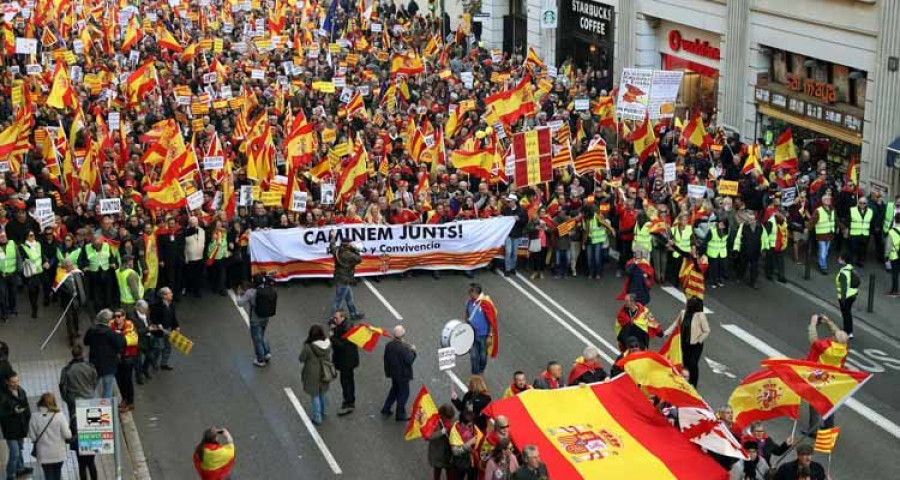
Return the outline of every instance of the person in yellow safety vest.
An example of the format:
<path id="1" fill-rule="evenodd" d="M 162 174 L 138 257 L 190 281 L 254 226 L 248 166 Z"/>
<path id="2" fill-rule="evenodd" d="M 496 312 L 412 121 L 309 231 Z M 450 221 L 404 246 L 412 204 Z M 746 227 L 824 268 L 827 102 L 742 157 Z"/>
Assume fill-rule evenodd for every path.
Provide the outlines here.
<path id="1" fill-rule="evenodd" d="M 690 223 L 688 212 L 682 212 L 677 218 L 671 229 L 672 238 L 675 245 L 682 251 L 690 251 L 691 245 L 691 240 L 693 233 L 693 229 Z M 681 254 L 676 250 L 672 250 L 672 258 L 676 260 L 675 265 L 681 265 L 677 260 L 681 258 Z"/>
<path id="2" fill-rule="evenodd" d="M 838 273 L 835 279 L 838 301 L 843 321 L 843 328 L 851 339 L 853 337 L 853 326 L 852 307 L 857 297 L 861 281 L 852 264 L 847 263 Z"/>
<path id="3" fill-rule="evenodd" d="M 886 254 L 886 260 L 890 263 L 891 279 L 891 289 L 888 294 L 891 298 L 896 298 L 900 297 L 900 210 L 894 216 L 893 226 L 887 231 Z"/>
<path id="4" fill-rule="evenodd" d="M 839 329 L 826 315 L 812 314 L 808 328 L 808 336 L 810 347 L 806 360 L 834 367 L 844 368 L 849 350 L 849 333 Z M 810 407 L 809 431 L 814 430 L 819 422 L 819 414 Z M 820 339 L 817 330 L 819 324 L 825 324 L 831 334 L 831 338 Z M 834 422 L 834 415 L 824 422 L 824 428 L 830 428 Z"/>
<path id="5" fill-rule="evenodd" d="M 850 246 L 852 254 L 848 255 L 845 260 L 849 263 L 855 261 L 856 266 L 862 267 L 865 257 L 871 231 L 871 222 L 874 214 L 873 210 L 868 208 L 868 199 L 861 196 L 857 202 L 857 208 L 850 208 Z"/>
<path id="6" fill-rule="evenodd" d="M 822 204 L 813 213 L 808 224 L 808 228 L 813 231 L 818 249 L 818 266 L 819 270 L 823 275 L 827 275 L 827 258 L 830 247 L 836 231 L 835 216 L 835 212 L 832 206 L 833 197 L 829 195 L 825 195 L 822 199 Z"/>
<path id="7" fill-rule="evenodd" d="M 20 257 L 17 246 L 15 241 L 8 239 L 5 230 L 0 230 L 0 322 L 5 323 L 10 315 L 18 316 L 17 305 L 17 289 L 16 279 L 19 268 Z"/>
<path id="8" fill-rule="evenodd" d="M 88 283 L 88 289 L 94 309 L 98 311 L 103 308 L 107 308 L 114 304 L 115 298 L 112 292 L 115 292 L 116 282 L 115 274 L 117 260 L 114 255 L 109 244 L 103 241 L 101 235 L 95 235 L 91 243 L 84 246 L 83 253 L 87 261 L 86 276 Z"/>
<path id="9" fill-rule="evenodd" d="M 883 225 L 883 231 L 886 236 L 892 227 L 900 226 L 900 217 L 898 217 L 896 213 L 900 213 L 900 193 L 895 198 L 893 202 L 887 203 Z"/>
<path id="10" fill-rule="evenodd" d="M 586 209 L 586 218 L 583 222 L 584 238 L 583 246 L 586 250 L 588 263 L 588 278 L 599 279 L 602 274 L 604 261 L 608 252 L 610 235 L 615 235 L 615 231 L 604 216 L 599 209 L 595 211 L 591 209 Z"/>
<path id="11" fill-rule="evenodd" d="M 127 255 L 122 258 L 121 266 L 116 272 L 116 277 L 119 294 L 120 304 L 130 318 L 134 318 L 135 310 L 135 304 L 138 300 L 142 300 L 144 295 L 144 289 L 141 277 L 133 268 L 134 260 L 133 256 Z"/>
<path id="12" fill-rule="evenodd" d="M 706 239 L 706 252 L 709 263 L 707 281 L 711 288 L 725 287 L 724 278 L 728 268 L 728 258 L 727 243 L 729 234 L 727 218 L 719 221 L 710 229 Z"/>
<path id="13" fill-rule="evenodd" d="M 758 289 L 757 280 L 758 275 L 759 259 L 763 252 L 769 248 L 769 242 L 767 232 L 758 222 L 755 214 L 751 213 L 747 222 L 741 225 L 738 230 L 734 241 L 733 250 L 740 253 L 746 268 L 749 272 L 749 277 L 748 284 L 751 288 Z"/>
<path id="14" fill-rule="evenodd" d="M 31 230 L 27 232 L 25 242 L 20 245 L 22 252 L 23 266 L 22 270 L 28 294 L 31 310 L 31 318 L 36 319 L 38 310 L 38 303 L 40 292 L 42 276 L 45 268 L 49 268 L 49 264 L 43 254 L 41 243 L 37 241 L 35 232 Z"/>
<path id="15" fill-rule="evenodd" d="M 771 282 L 775 276 L 779 282 L 786 283 L 785 272 L 784 253 L 788 245 L 788 224 L 782 210 L 776 210 L 770 218 L 766 226 L 768 238 L 768 250 L 766 259 L 765 270 L 766 278 Z"/>
<path id="16" fill-rule="evenodd" d="M 644 212 L 638 213 L 638 216 L 634 231 L 633 252 L 644 252 L 641 257 L 649 260 L 652 247 L 652 239 L 650 231 L 651 222 L 649 216 Z"/>
<path id="17" fill-rule="evenodd" d="M 209 277 L 210 289 L 223 296 L 226 296 L 225 259 L 229 256 L 228 247 L 227 234 L 224 223 L 220 220 L 216 220 L 209 236 L 210 239 L 206 249 L 206 264 Z"/>

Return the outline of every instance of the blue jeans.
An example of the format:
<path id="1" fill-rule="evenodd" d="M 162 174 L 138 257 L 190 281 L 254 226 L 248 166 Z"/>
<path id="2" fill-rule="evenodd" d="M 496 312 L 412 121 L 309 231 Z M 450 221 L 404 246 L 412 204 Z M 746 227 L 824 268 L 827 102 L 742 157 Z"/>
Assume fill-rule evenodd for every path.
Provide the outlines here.
<path id="1" fill-rule="evenodd" d="M 265 361 L 265 357 L 270 353 L 269 343 L 265 337 L 265 332 L 270 318 L 253 318 L 250 324 L 250 333 L 254 348 L 256 359 L 260 363 Z"/>
<path id="2" fill-rule="evenodd" d="M 831 241 L 818 241 L 818 265 L 821 270 L 827 270 L 827 260 L 828 252 L 830 247 Z"/>
<path id="3" fill-rule="evenodd" d="M 389 415 L 395 401 L 397 405 L 396 415 L 394 418 L 401 419 L 406 417 L 406 403 L 408 402 L 409 394 L 409 380 L 405 380 L 391 379 L 391 387 L 387 398 L 380 413 L 385 415 Z"/>
<path id="4" fill-rule="evenodd" d="M 6 468 L 6 476 L 7 480 L 15 480 L 16 474 L 25 468 L 24 459 L 22 454 L 23 444 L 23 440 L 19 439 L 7 439 L 6 441 L 9 453 Z"/>
<path id="5" fill-rule="evenodd" d="M 168 365 L 172 350 L 171 344 L 166 336 L 154 338 L 156 354 L 154 357 L 154 366 L 158 367 L 161 365 Z"/>
<path id="6" fill-rule="evenodd" d="M 487 336 L 476 336 L 472 347 L 469 352 L 471 364 L 471 369 L 472 375 L 479 375 L 485 370 L 488 356 L 487 349 Z"/>
<path id="7" fill-rule="evenodd" d="M 568 271 L 569 265 L 569 249 L 554 249 L 554 255 L 556 271 L 556 275 L 561 277 L 566 275 L 564 274 Z"/>
<path id="8" fill-rule="evenodd" d="M 114 374 L 100 376 L 98 385 L 100 390 L 100 398 L 112 398 L 114 394 L 115 378 Z"/>
<path id="9" fill-rule="evenodd" d="M 603 266 L 607 251 L 606 244 L 602 243 L 597 243 L 593 244 L 588 244 L 586 248 L 588 261 L 588 276 L 597 276 L 602 274 Z"/>
<path id="10" fill-rule="evenodd" d="M 518 238 L 508 237 L 505 241 L 504 245 L 505 249 L 504 256 L 504 262 L 505 270 L 508 272 L 515 270 L 517 261 L 518 249 Z"/>
<path id="11" fill-rule="evenodd" d="M 349 314 L 352 316 L 356 316 L 358 312 L 353 301 L 353 294 L 351 285 L 337 284 L 336 287 L 335 296 L 331 311 L 332 316 L 346 300 Z"/>
<path id="12" fill-rule="evenodd" d="M 324 392 L 312 397 L 312 419 L 314 423 L 318 424 L 322 422 L 326 407 L 326 398 Z"/>

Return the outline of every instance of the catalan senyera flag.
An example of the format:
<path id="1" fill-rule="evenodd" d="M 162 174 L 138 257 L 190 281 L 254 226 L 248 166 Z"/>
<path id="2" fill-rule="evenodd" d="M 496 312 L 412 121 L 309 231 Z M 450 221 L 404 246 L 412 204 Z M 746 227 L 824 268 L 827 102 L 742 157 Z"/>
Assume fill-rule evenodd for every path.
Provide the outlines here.
<path id="1" fill-rule="evenodd" d="M 801 398 L 782 380 L 770 369 L 763 369 L 746 376 L 732 393 L 728 402 L 734 413 L 734 429 L 741 430 L 756 421 L 764 421 L 785 416 L 796 419 L 798 415 Z"/>
<path id="2" fill-rule="evenodd" d="M 803 360 L 787 359 L 768 359 L 760 363 L 764 367 L 769 367 L 787 386 L 801 397 L 826 419 L 830 417 L 840 406 L 874 376 L 870 373 L 854 371 Z"/>
<path id="3" fill-rule="evenodd" d="M 796 171 L 798 168 L 798 160 L 796 151 L 796 147 L 793 140 L 792 131 L 789 126 L 777 139 L 775 147 L 775 154 L 773 170 L 787 169 Z"/>
<path id="4" fill-rule="evenodd" d="M 492 403 L 484 410 L 491 418 L 502 414 L 509 419 L 510 436 L 514 444 L 520 449 L 529 444 L 537 445 L 550 477 L 569 480 L 610 478 L 726 480 L 729 474 L 711 458 L 703 453 L 667 421 L 652 405 L 627 375 L 621 375 L 608 382 L 551 390 L 530 390 Z"/>
<path id="5" fill-rule="evenodd" d="M 681 369 L 683 366 L 683 354 L 681 346 L 681 330 L 682 324 L 680 319 L 674 327 L 659 350 L 659 354 L 666 358 L 674 367 Z"/>
<path id="6" fill-rule="evenodd" d="M 419 391 L 413 403 L 410 418 L 407 424 L 405 434 L 405 441 L 413 440 L 418 438 L 422 438 L 427 441 L 440 422 L 437 408 L 433 399 L 426 386 L 423 385 Z"/>
<path id="7" fill-rule="evenodd" d="M 543 183 L 552 180 L 552 155 L 551 132 L 550 127 L 545 127 L 518 133 L 512 136 L 513 154 L 515 158 L 515 180 L 518 187 Z"/>
<path id="8" fill-rule="evenodd" d="M 372 352 L 382 336 L 391 337 L 383 329 L 366 324 L 358 324 L 350 328 L 342 337 L 347 340 L 368 352 Z"/>
<path id="9" fill-rule="evenodd" d="M 827 429 L 818 429 L 814 446 L 814 451 L 831 455 L 834 448 L 841 429 L 842 428 L 837 426 Z"/>
<path id="10" fill-rule="evenodd" d="M 641 160 L 644 160 L 657 149 L 658 142 L 648 114 L 640 127 L 635 130 L 633 136 L 633 144 L 635 153 L 637 153 Z"/>
<path id="11" fill-rule="evenodd" d="M 568 124 L 564 123 L 556 132 L 556 140 L 560 147 L 556 154 L 553 155 L 552 160 L 552 168 L 562 168 L 567 166 L 572 163 L 571 142 L 571 132 Z"/>
<path id="12" fill-rule="evenodd" d="M 557 226 L 557 229 L 559 236 L 568 236 L 575 227 L 576 225 L 576 219 L 571 219 L 564 222 Z"/>
<path id="13" fill-rule="evenodd" d="M 404 55 L 394 55 L 394 56 L 391 62 L 391 76 L 392 78 L 399 74 L 404 74 L 410 76 L 425 72 L 425 67 L 421 58 L 413 52 L 409 53 Z"/>
<path id="14" fill-rule="evenodd" d="M 701 115 L 698 111 L 684 129 L 682 135 L 688 142 L 700 148 L 702 148 L 713 143 L 712 137 L 708 135 L 705 129 Z"/>
<path id="15" fill-rule="evenodd" d="M 617 362 L 633 380 L 650 394 L 655 395 L 677 407 L 690 407 L 709 408 L 706 403 L 694 388 L 675 368 L 666 358 L 657 353 L 649 351 L 644 351 L 629 354 Z"/>
<path id="16" fill-rule="evenodd" d="M 515 88 L 489 96 L 485 100 L 487 108 L 492 112 L 491 116 L 495 117 L 507 125 L 512 125 L 522 116 L 535 114 L 536 108 L 533 96 L 533 88 L 530 75 L 526 75 Z"/>
<path id="17" fill-rule="evenodd" d="M 587 172 L 592 171 L 608 170 L 609 166 L 608 161 L 606 143 L 601 140 L 593 144 L 584 152 L 576 158 L 574 164 L 576 173 L 580 175 Z"/>

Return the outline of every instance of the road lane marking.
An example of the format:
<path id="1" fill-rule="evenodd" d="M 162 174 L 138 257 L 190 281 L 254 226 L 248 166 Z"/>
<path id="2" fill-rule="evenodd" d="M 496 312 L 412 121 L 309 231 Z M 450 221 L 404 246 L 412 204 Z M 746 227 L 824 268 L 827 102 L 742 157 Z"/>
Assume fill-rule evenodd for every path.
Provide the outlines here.
<path id="1" fill-rule="evenodd" d="M 724 364 L 716 361 L 712 359 L 707 356 L 704 359 L 708 365 L 711 370 L 716 374 L 720 374 L 732 379 L 737 377 L 729 371 L 728 367 Z"/>
<path id="2" fill-rule="evenodd" d="M 238 305 L 237 298 L 233 291 L 229 289 L 227 292 L 239 314 L 249 329 L 249 317 L 247 311 L 243 308 Z"/>
<path id="3" fill-rule="evenodd" d="M 335 474 L 341 475 L 342 471 L 336 460 L 319 434 L 317 430 L 296 396 L 291 387 L 285 387 L 284 391 L 296 411 L 309 432 L 314 441 L 325 458 L 330 467 Z"/>
<path id="4" fill-rule="evenodd" d="M 400 314 L 387 300 L 367 279 L 363 279 L 363 284 L 376 296 L 389 312 L 393 315 L 395 319 L 402 322 L 403 318 Z"/>
<path id="5" fill-rule="evenodd" d="M 610 350 L 615 355 L 619 354 L 618 348 L 609 342 L 579 319 L 530 281 L 522 277 L 518 277 L 520 281 L 533 290 L 540 296 L 570 319 L 572 321 L 583 329 L 589 334 Z M 612 363 L 611 358 L 608 362 Z"/>
<path id="6" fill-rule="evenodd" d="M 554 320 L 580 340 L 587 346 L 592 346 L 597 348 L 594 344 L 581 333 L 551 310 L 545 305 L 539 301 L 519 284 L 507 277 L 505 277 L 498 273 L 505 281 L 511 285 L 523 295 L 530 300 Z M 598 348 L 600 356 L 606 360 L 610 364 L 614 363 L 614 359 L 606 354 Z"/>
<path id="7" fill-rule="evenodd" d="M 900 426 L 890 420 L 854 398 L 849 398 L 844 404 L 849 408 L 900 440 Z M 789 357 L 770 346 L 762 340 L 748 332 L 739 326 L 731 324 L 725 324 L 721 327 L 760 352 L 769 357 L 784 358 L 789 358 Z"/>
<path id="8" fill-rule="evenodd" d="M 682 303 L 686 303 L 686 298 L 682 291 L 675 287 L 666 285 L 667 286 L 660 286 L 661 289 L 678 300 Z M 704 305 L 704 314 L 710 314 L 715 313 Z"/>

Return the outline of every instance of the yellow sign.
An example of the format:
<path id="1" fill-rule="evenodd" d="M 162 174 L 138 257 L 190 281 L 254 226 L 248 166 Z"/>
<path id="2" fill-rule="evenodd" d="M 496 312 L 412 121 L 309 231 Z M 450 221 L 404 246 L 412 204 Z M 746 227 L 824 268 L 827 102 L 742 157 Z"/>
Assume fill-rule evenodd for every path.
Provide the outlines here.
<path id="1" fill-rule="evenodd" d="M 341 48 L 340 44 L 336 43 L 330 43 L 329 46 L 329 51 L 334 54 L 340 53 L 341 49 Z"/>
<path id="2" fill-rule="evenodd" d="M 738 181 L 720 180 L 718 187 L 718 194 L 726 196 L 738 196 Z"/>
<path id="3" fill-rule="evenodd" d="M 336 130 L 331 128 L 326 129 L 322 130 L 321 135 L 323 143 L 333 143 L 336 139 Z"/>
<path id="4" fill-rule="evenodd" d="M 252 200 L 256 201 L 261 199 L 261 191 L 260 186 L 256 185 L 253 185 L 251 190 L 251 194 Z"/>
<path id="5" fill-rule="evenodd" d="M 261 196 L 261 200 L 264 206 L 270 207 L 275 206 L 280 206 L 282 202 L 282 194 L 278 192 L 262 192 Z"/>
<path id="6" fill-rule="evenodd" d="M 313 83 L 313 89 L 319 91 L 323 93 L 335 93 L 335 86 L 333 81 L 318 81 Z"/>

